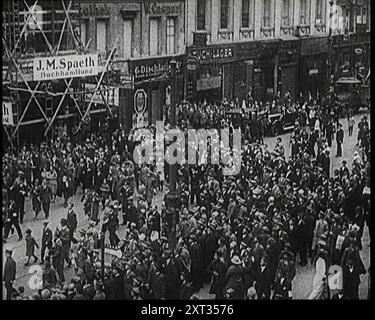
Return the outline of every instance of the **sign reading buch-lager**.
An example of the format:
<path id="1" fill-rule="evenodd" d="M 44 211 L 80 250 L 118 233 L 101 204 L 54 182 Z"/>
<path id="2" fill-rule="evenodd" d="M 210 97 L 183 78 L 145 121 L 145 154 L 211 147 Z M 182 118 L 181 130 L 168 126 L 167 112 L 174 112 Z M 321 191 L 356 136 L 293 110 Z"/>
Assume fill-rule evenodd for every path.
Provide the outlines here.
<path id="1" fill-rule="evenodd" d="M 53 57 L 34 58 L 33 73 L 33 81 L 40 81 L 67 78 L 93 76 L 98 74 L 98 54 L 89 54 L 85 55 L 69 55 Z"/>

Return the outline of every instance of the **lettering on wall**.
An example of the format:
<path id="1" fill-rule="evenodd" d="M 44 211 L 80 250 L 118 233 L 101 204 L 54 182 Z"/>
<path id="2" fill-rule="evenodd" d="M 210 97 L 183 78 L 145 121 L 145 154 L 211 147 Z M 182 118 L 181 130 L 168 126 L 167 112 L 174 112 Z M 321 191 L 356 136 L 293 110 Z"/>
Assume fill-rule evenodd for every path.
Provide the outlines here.
<path id="1" fill-rule="evenodd" d="M 179 14 L 181 11 L 181 3 L 164 3 L 158 4 L 160 3 L 145 3 L 144 5 L 145 9 L 145 13 L 148 15 L 159 15 L 157 16 L 164 15 L 168 15 Z"/>
<path id="2" fill-rule="evenodd" d="M 93 5 L 85 6 L 80 8 L 80 15 L 83 16 L 97 17 L 104 16 L 108 16 L 110 15 L 110 11 L 106 4 L 102 5 Z"/>

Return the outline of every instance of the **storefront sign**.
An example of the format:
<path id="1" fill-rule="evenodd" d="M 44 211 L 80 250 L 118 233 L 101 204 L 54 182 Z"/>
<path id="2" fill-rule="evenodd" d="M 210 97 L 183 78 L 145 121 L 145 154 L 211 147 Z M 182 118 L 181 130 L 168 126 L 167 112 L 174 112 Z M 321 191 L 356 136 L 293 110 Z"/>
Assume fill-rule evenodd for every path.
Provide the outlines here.
<path id="1" fill-rule="evenodd" d="M 144 113 L 147 108 L 147 95 L 144 89 L 139 89 L 135 92 L 134 97 L 134 108 L 135 112 L 139 115 Z"/>
<path id="2" fill-rule="evenodd" d="M 302 40 L 301 45 L 301 55 L 312 55 L 325 53 L 329 51 L 329 41 L 327 37 L 323 37 L 325 38 L 304 39 Z"/>
<path id="3" fill-rule="evenodd" d="M 13 119 L 12 104 L 11 102 L 4 102 L 3 100 L 2 105 L 2 111 L 3 125 L 14 125 Z"/>
<path id="4" fill-rule="evenodd" d="M 260 56 L 260 42 L 247 42 L 243 43 L 240 43 L 237 47 L 237 58 L 240 59 L 244 59 L 255 58 L 259 56 Z"/>
<path id="5" fill-rule="evenodd" d="M 52 57 L 34 58 L 33 69 L 33 81 L 41 81 L 58 79 L 67 78 L 84 77 L 93 76 L 98 74 L 98 54 L 89 54 L 87 55 L 66 55 L 64 56 Z"/>
<path id="6" fill-rule="evenodd" d="M 216 76 L 214 77 L 210 77 L 197 80 L 197 91 L 219 88 L 221 87 L 221 76 Z"/>
<path id="7" fill-rule="evenodd" d="M 114 88 L 103 91 L 101 91 L 108 105 L 113 106 L 119 106 L 119 88 Z M 105 104 L 101 95 L 100 92 L 96 92 L 94 96 L 94 98 L 93 103 L 104 104 Z M 90 91 L 94 91 L 96 88 L 96 84 L 86 83 L 85 86 L 86 90 Z M 85 96 L 85 101 L 90 103 L 93 93 L 86 93 Z"/>
<path id="8" fill-rule="evenodd" d="M 155 15 L 159 16 L 164 15 L 168 15 L 179 14 L 181 11 L 181 3 L 145 3 L 144 5 L 146 14 L 149 15 Z"/>
<path id="9" fill-rule="evenodd" d="M 135 82 L 143 80 L 152 80 L 159 77 L 167 74 L 169 70 L 170 66 L 170 61 L 174 58 L 169 57 L 167 58 L 161 58 L 133 61 L 131 62 L 132 66 L 132 72 L 134 76 L 134 80 Z M 182 64 L 181 59 L 180 61 L 175 58 L 177 62 L 176 67 L 176 73 L 180 73 Z"/>
<path id="10" fill-rule="evenodd" d="M 190 48 L 190 55 L 197 57 L 200 63 L 213 63 L 230 62 L 235 60 L 235 45 L 227 45 L 225 46 L 213 46 L 201 48 Z"/>
<path id="11" fill-rule="evenodd" d="M 110 11 L 108 7 L 107 7 L 105 3 L 104 5 L 94 5 L 84 6 L 79 10 L 81 10 L 80 13 L 81 16 L 93 17 L 97 17 L 110 16 Z"/>

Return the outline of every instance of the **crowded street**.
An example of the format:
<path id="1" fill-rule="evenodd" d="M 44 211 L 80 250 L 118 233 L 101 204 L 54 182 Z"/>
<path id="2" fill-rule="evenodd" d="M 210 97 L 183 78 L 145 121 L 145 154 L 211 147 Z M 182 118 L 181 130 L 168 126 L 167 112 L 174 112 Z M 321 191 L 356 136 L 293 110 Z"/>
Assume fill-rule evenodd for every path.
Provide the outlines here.
<path id="1" fill-rule="evenodd" d="M 370 1 L 319 0 L 160 0 L 150 1 L 8 0 L 3 5 L 2 168 L 2 291 L 4 300 L 220 300 L 225 302 L 237 300 L 370 300 L 371 169 L 371 134 Z M 143 314 L 161 315 L 150 303 Z"/>

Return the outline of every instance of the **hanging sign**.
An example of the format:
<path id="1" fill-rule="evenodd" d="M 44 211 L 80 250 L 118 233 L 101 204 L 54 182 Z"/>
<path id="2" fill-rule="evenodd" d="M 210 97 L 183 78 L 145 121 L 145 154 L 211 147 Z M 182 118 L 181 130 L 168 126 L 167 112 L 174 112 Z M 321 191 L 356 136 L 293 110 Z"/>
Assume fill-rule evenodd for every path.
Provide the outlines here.
<path id="1" fill-rule="evenodd" d="M 144 113 L 147 107 L 147 95 L 144 89 L 139 89 L 135 92 L 134 99 L 134 109 L 137 114 L 141 114 Z"/>
<path id="2" fill-rule="evenodd" d="M 119 106 L 119 88 L 112 88 L 110 89 L 101 91 L 108 105 L 113 106 Z M 95 93 L 93 101 L 95 103 L 101 104 L 105 104 L 99 90 L 103 90 L 101 89 L 100 89 Z M 96 88 L 96 84 L 86 83 L 85 86 L 86 90 L 90 91 L 94 91 Z M 94 93 L 90 92 L 85 94 L 85 100 L 86 102 L 90 102 L 93 94 Z"/>
<path id="3" fill-rule="evenodd" d="M 12 104 L 11 102 L 4 102 L 3 100 L 2 105 L 2 111 L 3 125 L 14 125 L 13 119 Z"/>
<path id="4" fill-rule="evenodd" d="M 33 69 L 33 80 L 36 81 L 52 80 L 57 79 L 67 78 L 84 77 L 98 75 L 98 54 L 89 54 L 85 55 L 67 55 L 63 56 L 51 57 L 34 58 Z"/>

